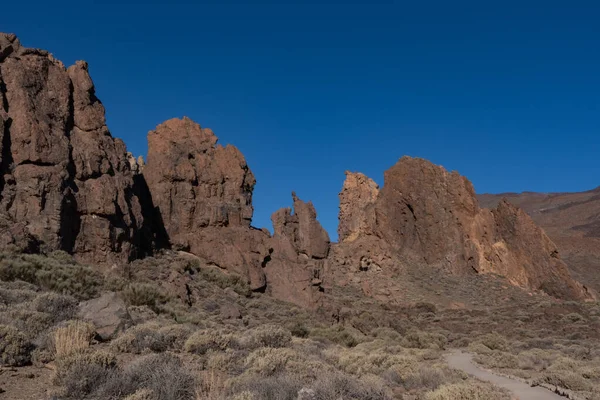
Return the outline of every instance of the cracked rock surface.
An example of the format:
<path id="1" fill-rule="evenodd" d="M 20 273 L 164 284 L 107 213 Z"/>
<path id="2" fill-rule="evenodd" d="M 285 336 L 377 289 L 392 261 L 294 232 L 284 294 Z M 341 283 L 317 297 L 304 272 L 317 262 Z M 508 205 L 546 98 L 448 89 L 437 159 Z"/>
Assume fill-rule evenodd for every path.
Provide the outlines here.
<path id="1" fill-rule="evenodd" d="M 103 263 L 131 260 L 138 255 L 139 248 L 138 229 L 143 222 L 140 204 L 133 192 L 133 179 L 123 142 L 112 137 L 106 125 L 104 107 L 96 97 L 93 83 L 89 75 L 87 63 L 80 61 L 68 68 L 46 51 L 22 47 L 14 34 L 0 34 L 0 229 L 0 246 L 12 246 L 22 250 L 64 250 L 75 254 L 81 261 Z"/>

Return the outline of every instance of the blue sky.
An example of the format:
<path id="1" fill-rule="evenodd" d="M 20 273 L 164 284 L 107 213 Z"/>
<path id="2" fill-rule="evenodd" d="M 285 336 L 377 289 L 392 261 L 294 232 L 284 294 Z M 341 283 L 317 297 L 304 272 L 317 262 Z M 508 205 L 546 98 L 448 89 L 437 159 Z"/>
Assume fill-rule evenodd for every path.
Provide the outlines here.
<path id="1" fill-rule="evenodd" d="M 11 2 L 2 5 L 0 31 L 15 32 L 26 46 L 46 48 L 68 65 L 81 58 L 89 62 L 98 95 L 107 108 L 108 125 L 114 136 L 122 138 L 133 153 L 146 155 L 146 133 L 166 119 L 185 115 L 214 130 L 223 144 L 230 143 L 241 149 L 258 180 L 254 198 L 256 226 L 271 228 L 270 215 L 278 208 L 290 205 L 292 189 L 304 200 L 312 200 L 327 231 L 336 239 L 338 198 L 346 170 L 361 171 L 383 185 L 383 172 L 404 155 L 423 157 L 470 177 L 478 192 L 587 190 L 600 185 L 600 2 L 517 1 L 459 1 L 382 2 L 227 2 L 147 3 L 97 2 Z"/>

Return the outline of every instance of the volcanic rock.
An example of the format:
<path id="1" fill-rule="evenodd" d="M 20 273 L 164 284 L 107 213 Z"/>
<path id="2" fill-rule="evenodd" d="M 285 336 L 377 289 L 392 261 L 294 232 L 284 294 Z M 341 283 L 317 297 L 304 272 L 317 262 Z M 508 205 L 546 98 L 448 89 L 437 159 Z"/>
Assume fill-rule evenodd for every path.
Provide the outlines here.
<path id="1" fill-rule="evenodd" d="M 477 196 L 482 207 L 495 208 L 503 198 L 521 208 L 530 215 L 535 222 L 545 231 L 558 248 L 562 259 L 564 259 L 574 277 L 600 294 L 600 187 L 593 190 L 576 193 L 536 193 L 532 192 L 516 193 L 506 193 L 495 195 L 486 194 Z"/>
<path id="2" fill-rule="evenodd" d="M 299 199 L 293 191 L 292 195 L 294 211 L 289 208 L 280 209 L 272 215 L 272 219 L 275 237 L 284 237 L 289 240 L 297 253 L 307 255 L 309 258 L 320 259 L 326 258 L 329 252 L 330 240 L 327 233 L 316 219 L 317 215 L 314 206 L 311 202 L 306 203 Z"/>
<path id="3" fill-rule="evenodd" d="M 0 237 L 0 246 L 11 245 L 23 250 L 35 248 L 44 251 L 61 249 L 75 254 L 78 259 L 89 262 L 106 263 L 129 260 L 137 256 L 139 251 L 137 231 L 143 220 L 138 200 L 132 193 L 133 182 L 123 142 L 112 137 L 106 126 L 103 106 L 96 96 L 86 63 L 81 61 L 67 69 L 45 51 L 23 48 L 14 35 L 0 34 L 0 133 L 2 144 L 0 150 L 0 214 L 5 223 L 13 227 L 10 232 L 4 231 Z"/>
<path id="4" fill-rule="evenodd" d="M 264 288 L 266 281 L 261 265 L 269 253 L 264 241 L 269 238 L 263 232 L 250 227 L 253 210 L 251 202 L 255 179 L 240 151 L 234 147 L 217 145 L 217 138 L 211 130 L 202 128 L 188 118 L 167 120 L 148 134 L 148 158 L 142 174 L 148 185 L 157 214 L 159 214 L 171 244 L 175 249 L 188 251 L 204 258 L 212 263 L 240 274 L 248 278 L 253 290 Z"/>
<path id="5" fill-rule="evenodd" d="M 322 297 L 326 261 L 330 248 L 330 240 L 327 233 L 316 219 L 317 215 L 312 202 L 305 203 L 292 192 L 293 209 L 286 208 L 276 211 L 271 217 L 275 235 L 268 241 L 271 253 L 264 269 L 267 277 L 267 285 L 268 293 L 277 298 L 308 307 L 319 307 Z"/>
<path id="6" fill-rule="evenodd" d="M 96 332 L 102 340 L 109 340 L 115 337 L 119 333 L 131 326 L 133 322 L 126 305 L 122 298 L 121 299 L 117 293 L 109 292 L 102 295 L 101 297 L 83 302 L 79 305 L 78 316 L 82 319 L 90 322 L 94 325 Z"/>
<path id="7" fill-rule="evenodd" d="M 338 236 L 340 241 L 350 241 L 354 240 L 361 234 L 371 233 L 368 228 L 375 225 L 374 203 L 379 193 L 379 187 L 373 180 L 360 173 L 354 173 L 346 171 L 346 178 L 344 182 L 342 190 L 339 195 L 340 201 Z"/>
<path id="8" fill-rule="evenodd" d="M 384 175 L 384 186 L 375 197 L 374 185 L 360 175 L 349 174 L 340 198 L 341 243 L 345 251 L 336 251 L 336 256 L 354 254 L 358 257 L 365 256 L 354 248 L 366 240 L 385 242 L 381 247 L 382 251 L 394 253 L 388 255 L 415 262 L 443 268 L 456 274 L 481 273 L 494 273 L 504 276 L 514 284 L 531 289 L 542 290 L 554 296 L 573 299 L 583 299 L 589 297 L 586 289 L 572 279 L 565 264 L 561 261 L 556 247 L 541 229 L 522 211 L 503 202 L 494 210 L 480 209 L 472 184 L 456 172 L 450 172 L 425 160 L 408 157 L 404 157 Z M 352 245 L 352 240 L 357 240 L 357 245 Z"/>

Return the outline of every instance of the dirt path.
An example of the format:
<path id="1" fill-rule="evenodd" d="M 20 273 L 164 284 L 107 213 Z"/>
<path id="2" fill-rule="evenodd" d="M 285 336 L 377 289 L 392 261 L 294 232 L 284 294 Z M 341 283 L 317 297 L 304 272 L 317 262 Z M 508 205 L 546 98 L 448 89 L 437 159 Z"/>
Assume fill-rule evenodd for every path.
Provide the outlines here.
<path id="1" fill-rule="evenodd" d="M 465 372 L 481 380 L 487 381 L 512 392 L 519 400 L 565 400 L 565 398 L 546 389 L 539 387 L 532 387 L 525 383 L 515 379 L 504 377 L 482 369 L 472 361 L 472 355 L 458 350 L 449 354 L 446 358 L 448 363 L 451 367 Z"/>

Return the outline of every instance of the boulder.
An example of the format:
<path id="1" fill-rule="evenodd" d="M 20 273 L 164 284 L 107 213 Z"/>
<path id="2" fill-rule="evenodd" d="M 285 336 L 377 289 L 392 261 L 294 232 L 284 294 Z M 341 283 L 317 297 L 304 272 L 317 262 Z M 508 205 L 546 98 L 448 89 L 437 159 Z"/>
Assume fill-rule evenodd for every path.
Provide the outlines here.
<path id="1" fill-rule="evenodd" d="M 102 295 L 101 297 L 83 302 L 79 306 L 78 317 L 93 324 L 99 337 L 104 341 L 112 339 L 119 333 L 131 326 L 133 322 L 126 305 L 123 299 L 116 292 L 109 292 Z"/>

